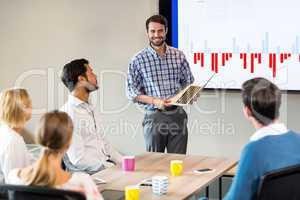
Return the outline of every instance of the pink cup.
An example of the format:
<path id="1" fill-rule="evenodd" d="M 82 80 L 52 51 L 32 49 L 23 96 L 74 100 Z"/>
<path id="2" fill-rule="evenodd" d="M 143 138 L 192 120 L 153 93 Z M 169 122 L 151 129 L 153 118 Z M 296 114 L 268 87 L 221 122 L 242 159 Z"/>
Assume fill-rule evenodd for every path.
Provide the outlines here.
<path id="1" fill-rule="evenodd" d="M 124 171 L 134 171 L 135 169 L 135 156 L 123 156 L 122 159 L 122 167 Z"/>

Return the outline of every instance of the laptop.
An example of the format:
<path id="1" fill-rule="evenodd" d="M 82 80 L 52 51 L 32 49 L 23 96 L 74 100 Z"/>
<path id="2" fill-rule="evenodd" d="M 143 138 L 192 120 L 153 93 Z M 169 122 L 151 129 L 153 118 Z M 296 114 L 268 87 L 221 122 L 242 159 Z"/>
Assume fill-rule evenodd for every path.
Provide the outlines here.
<path id="1" fill-rule="evenodd" d="M 206 82 L 203 86 L 200 86 L 195 84 L 191 84 L 186 87 L 177 94 L 174 97 L 170 98 L 171 102 L 170 104 L 180 106 L 184 106 L 189 104 L 196 96 L 200 94 L 200 93 L 210 81 L 214 76 L 217 73 L 214 73 Z"/>

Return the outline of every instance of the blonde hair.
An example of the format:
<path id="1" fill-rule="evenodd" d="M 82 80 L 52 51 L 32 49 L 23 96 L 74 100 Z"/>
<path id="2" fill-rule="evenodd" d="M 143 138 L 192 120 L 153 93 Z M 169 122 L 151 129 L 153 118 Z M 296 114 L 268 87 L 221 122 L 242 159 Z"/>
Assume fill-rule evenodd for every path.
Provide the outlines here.
<path id="1" fill-rule="evenodd" d="M 25 126 L 24 125 L 28 119 L 25 113 L 25 109 L 31 106 L 31 100 L 26 90 L 24 89 L 19 88 L 17 89 L 10 89 L 6 90 L 1 93 L 0 102 L 0 113 L 1 121 L 5 123 L 11 128 L 19 128 L 23 126 Z"/>
<path id="2" fill-rule="evenodd" d="M 39 186 L 54 187 L 56 182 L 57 177 L 54 170 L 49 162 L 49 155 L 56 155 L 59 153 L 63 153 L 67 149 L 72 137 L 73 127 L 72 121 L 67 113 L 58 111 L 52 111 L 44 114 L 40 120 L 37 131 L 37 142 L 45 148 L 43 152 L 42 156 L 26 175 L 24 176 L 24 180 L 27 185 L 35 186 Z"/>

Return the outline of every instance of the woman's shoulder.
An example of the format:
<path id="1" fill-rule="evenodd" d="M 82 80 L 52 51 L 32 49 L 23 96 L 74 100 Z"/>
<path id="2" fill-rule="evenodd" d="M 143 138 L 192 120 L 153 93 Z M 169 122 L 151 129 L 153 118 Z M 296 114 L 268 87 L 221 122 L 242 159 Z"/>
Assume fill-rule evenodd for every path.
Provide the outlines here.
<path id="1" fill-rule="evenodd" d="M 7 142 L 5 143 L 10 142 L 18 142 L 22 141 L 23 138 L 14 130 L 7 126 L 8 125 L 2 124 L 0 126 L 0 134 L 1 140 Z"/>
<path id="2" fill-rule="evenodd" d="M 8 175 L 7 183 L 10 184 L 19 184 L 23 185 L 24 183 L 20 177 L 19 176 L 20 170 L 22 169 L 17 168 L 12 170 L 11 170 Z"/>
<path id="3" fill-rule="evenodd" d="M 71 179 L 82 180 L 82 178 L 87 179 L 91 179 L 90 175 L 86 173 L 82 172 L 74 172 L 73 174 L 72 172 Z"/>
<path id="4" fill-rule="evenodd" d="M 88 174 L 81 172 L 76 172 L 72 174 L 68 182 L 63 185 L 65 186 L 69 185 L 72 186 L 83 186 L 93 184 L 92 178 Z"/>

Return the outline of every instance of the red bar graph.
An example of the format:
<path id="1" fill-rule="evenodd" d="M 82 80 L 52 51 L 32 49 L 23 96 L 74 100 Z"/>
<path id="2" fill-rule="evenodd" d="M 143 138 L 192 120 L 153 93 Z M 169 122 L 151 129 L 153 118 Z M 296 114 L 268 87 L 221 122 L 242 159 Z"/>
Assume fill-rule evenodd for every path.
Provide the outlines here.
<path id="1" fill-rule="evenodd" d="M 273 60 L 271 52 L 269 55 L 269 68 L 272 68 L 273 66 L 272 62 Z"/>
<path id="2" fill-rule="evenodd" d="M 218 53 L 215 53 L 215 72 L 218 73 Z"/>
<path id="3" fill-rule="evenodd" d="M 258 63 L 261 64 L 262 62 L 262 56 L 260 52 L 258 55 Z"/>
<path id="4" fill-rule="evenodd" d="M 197 64 L 199 60 L 201 63 L 201 67 L 204 67 L 204 53 L 194 53 L 194 64 Z"/>
<path id="5" fill-rule="evenodd" d="M 215 56 L 213 52 L 211 55 L 211 70 L 214 71 L 215 70 L 214 65 L 214 56 Z"/>
<path id="6" fill-rule="evenodd" d="M 276 55 L 277 54 L 273 53 L 273 77 L 276 77 Z"/>
<path id="7" fill-rule="evenodd" d="M 284 59 L 284 57 L 283 53 L 280 53 L 280 63 L 283 63 Z"/>
<path id="8" fill-rule="evenodd" d="M 204 53 L 201 53 L 201 67 L 204 67 Z"/>
<path id="9" fill-rule="evenodd" d="M 269 56 L 269 67 L 272 68 L 273 77 L 276 77 L 276 71 L 277 67 L 276 62 L 276 54 L 274 53 L 270 53 Z"/>
<path id="10" fill-rule="evenodd" d="M 257 64 L 262 64 L 262 60 L 265 59 L 269 59 L 265 61 L 267 62 L 268 60 L 268 65 L 272 72 L 272 76 L 275 78 L 277 74 L 277 54 L 275 53 L 269 53 L 267 57 L 265 58 L 264 59 L 262 53 L 255 52 L 251 53 L 239 53 L 239 56 L 242 63 L 242 67 L 247 70 L 248 62 L 247 58 L 250 58 L 249 62 L 250 66 L 250 73 L 255 73 L 255 68 Z M 216 73 L 220 73 L 220 69 L 221 65 L 222 67 L 226 66 L 226 63 L 235 55 L 232 53 L 228 52 L 214 53 L 216 52 L 210 53 L 208 55 L 203 52 L 198 52 L 193 54 L 193 56 L 194 64 L 198 64 L 200 60 L 200 66 L 204 68 L 205 62 L 205 58 L 206 56 L 210 56 L 211 66 L 211 70 Z M 283 52 L 282 52 L 278 54 L 278 61 L 281 65 L 282 64 L 291 58 L 294 54 Z M 300 54 L 298 54 L 298 62 L 300 62 Z M 219 61 L 220 58 L 220 63 Z"/>
<path id="11" fill-rule="evenodd" d="M 250 68 L 250 72 L 253 73 L 254 73 L 254 62 L 255 54 L 253 53 L 251 53 L 251 57 L 250 64 L 251 62 Z"/>
<path id="12" fill-rule="evenodd" d="M 197 64 L 197 54 L 199 53 L 194 53 L 194 64 Z"/>
<path id="13" fill-rule="evenodd" d="M 240 53 L 240 59 L 244 60 L 243 61 L 243 68 L 246 69 L 247 69 L 247 54 L 245 53 Z"/>
<path id="14" fill-rule="evenodd" d="M 218 53 L 212 53 L 211 56 L 211 70 L 217 73 L 218 73 L 219 69 L 218 71 Z"/>

